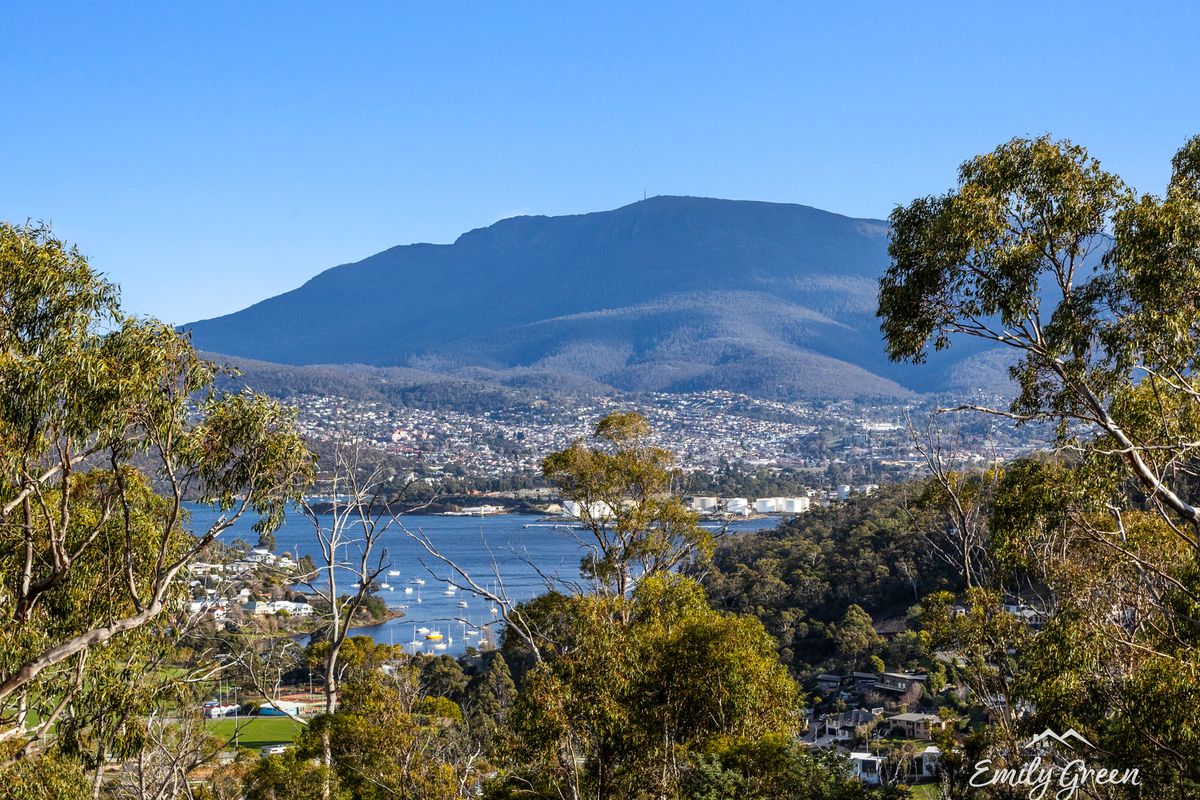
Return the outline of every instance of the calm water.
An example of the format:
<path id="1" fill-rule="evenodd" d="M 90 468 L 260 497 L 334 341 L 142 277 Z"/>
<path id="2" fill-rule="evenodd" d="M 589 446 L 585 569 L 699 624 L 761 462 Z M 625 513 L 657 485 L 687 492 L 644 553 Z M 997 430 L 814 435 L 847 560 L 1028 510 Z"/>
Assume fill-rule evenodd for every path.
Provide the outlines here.
<path id="1" fill-rule="evenodd" d="M 584 552 L 572 531 L 539 525 L 540 517 L 516 515 L 480 517 L 412 516 L 403 518 L 408 529 L 425 533 L 440 553 L 456 562 L 482 587 L 496 589 L 498 575 L 509 598 L 520 603 L 547 591 L 544 575 L 567 581 L 579 580 L 579 564 Z M 404 616 L 378 625 L 356 629 L 355 633 L 372 635 L 377 641 L 405 645 L 411 650 L 459 655 L 467 646 L 477 646 L 481 640 L 499 641 L 500 627 L 490 610 L 491 604 L 460 588 L 453 597 L 443 594 L 451 577 L 461 586 L 465 583 L 395 525 L 383 535 L 384 563 L 401 575 L 380 577 L 393 588 L 377 593 L 392 608 L 404 607 Z M 291 553 L 294 557 L 309 555 L 320 564 L 321 557 L 311 524 L 301 513 L 289 513 L 283 526 L 275 533 L 277 553 Z M 245 517 L 220 536 L 227 543 L 239 537 L 254 545 L 258 538 L 251 529 L 254 519 Z M 217 513 L 207 507 L 189 503 L 193 530 L 202 531 L 216 519 Z M 436 651 L 415 629 L 424 627 L 443 633 L 446 649 Z M 775 524 L 770 521 L 750 521 L 731 525 L 731 530 L 755 530 Z M 354 579 L 347 571 L 338 583 L 347 587 Z M 463 635 L 472 628 L 481 631 L 472 637 Z M 424 586 L 413 583 L 416 578 L 424 579 Z M 357 557 L 357 550 L 351 550 L 350 560 Z"/>

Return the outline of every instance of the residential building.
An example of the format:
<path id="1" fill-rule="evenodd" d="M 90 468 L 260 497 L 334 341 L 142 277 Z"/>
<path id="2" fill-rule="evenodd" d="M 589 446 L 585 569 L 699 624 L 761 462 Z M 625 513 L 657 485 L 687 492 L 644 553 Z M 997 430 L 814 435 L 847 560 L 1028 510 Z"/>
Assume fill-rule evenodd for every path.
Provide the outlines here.
<path id="1" fill-rule="evenodd" d="M 931 740 L 933 731 L 945 729 L 949 725 L 949 721 L 945 720 L 934 714 L 918 713 L 901 713 L 888 718 L 887 723 L 891 726 L 892 730 L 905 738 L 927 740 Z"/>

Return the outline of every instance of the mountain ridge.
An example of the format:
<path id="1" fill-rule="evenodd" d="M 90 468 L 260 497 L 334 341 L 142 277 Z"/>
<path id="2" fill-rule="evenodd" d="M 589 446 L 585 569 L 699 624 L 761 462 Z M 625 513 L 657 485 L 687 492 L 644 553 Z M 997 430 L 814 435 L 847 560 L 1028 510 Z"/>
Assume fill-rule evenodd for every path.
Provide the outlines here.
<path id="1" fill-rule="evenodd" d="M 568 383 L 620 391 L 688 391 L 718 388 L 777 399 L 899 397 L 974 382 L 969 361 L 981 348 L 956 348 L 954 359 L 939 353 L 921 370 L 887 361 L 873 311 L 878 278 L 887 267 L 887 221 L 849 217 L 803 205 L 662 195 L 608 211 L 562 216 L 517 216 L 465 232 L 452 243 L 397 245 L 361 260 L 326 269 L 297 288 L 231 314 L 182 326 L 203 350 L 256 360 L 295 365 L 362 363 L 506 383 Z"/>

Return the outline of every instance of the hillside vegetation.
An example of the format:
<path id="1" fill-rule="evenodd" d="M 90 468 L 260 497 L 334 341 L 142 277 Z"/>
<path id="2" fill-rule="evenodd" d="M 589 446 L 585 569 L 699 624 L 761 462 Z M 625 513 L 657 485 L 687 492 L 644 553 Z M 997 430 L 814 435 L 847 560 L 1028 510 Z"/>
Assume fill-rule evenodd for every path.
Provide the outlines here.
<path id="1" fill-rule="evenodd" d="M 924 539 L 915 531 L 905 507 L 925 489 L 922 483 L 886 487 L 876 495 L 817 509 L 784 522 L 774 530 L 730 536 L 717 547 L 705 584 L 709 598 L 717 607 L 758 617 L 779 642 L 782 659 L 800 673 L 819 667 L 825 660 L 836 656 L 837 626 L 851 603 L 862 607 L 877 622 L 902 623 L 909 609 L 928 593 L 954 586 L 952 571 L 932 556 Z"/>

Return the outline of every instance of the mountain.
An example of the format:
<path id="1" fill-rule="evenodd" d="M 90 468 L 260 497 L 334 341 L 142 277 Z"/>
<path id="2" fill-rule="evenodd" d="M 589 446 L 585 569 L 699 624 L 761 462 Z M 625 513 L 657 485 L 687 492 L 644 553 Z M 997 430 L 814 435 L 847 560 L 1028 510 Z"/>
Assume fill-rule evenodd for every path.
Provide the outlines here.
<path id="1" fill-rule="evenodd" d="M 946 388 L 955 382 L 977 387 L 971 363 L 980 348 L 956 347 L 953 359 L 941 353 L 922 369 L 888 363 L 874 315 L 877 280 L 888 264 L 886 221 L 851 218 L 800 205 L 687 197 L 657 197 L 610 211 L 558 217 L 522 216 L 466 233 L 451 245 L 416 244 L 394 247 L 363 260 L 329 269 L 296 289 L 229 315 L 186 325 L 198 347 L 213 352 L 290 365 L 365 364 L 516 387 L 641 391 L 691 391 L 717 388 L 782 399 L 898 396 Z"/>

